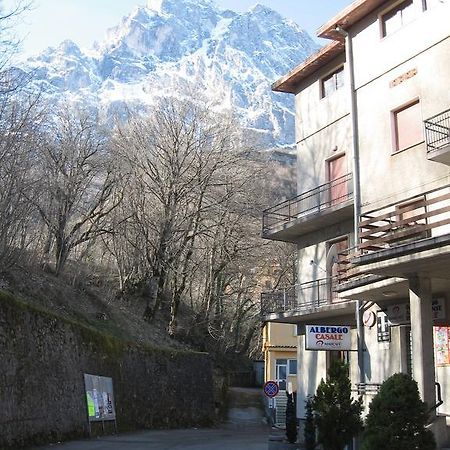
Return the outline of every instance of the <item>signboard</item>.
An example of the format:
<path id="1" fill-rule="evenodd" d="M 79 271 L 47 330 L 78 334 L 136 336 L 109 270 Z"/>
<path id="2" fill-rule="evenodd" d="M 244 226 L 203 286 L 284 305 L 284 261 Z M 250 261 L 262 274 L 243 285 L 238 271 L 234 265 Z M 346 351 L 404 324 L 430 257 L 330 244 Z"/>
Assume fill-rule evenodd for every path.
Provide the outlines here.
<path id="1" fill-rule="evenodd" d="M 263 389 L 266 396 L 270 398 L 272 398 L 276 396 L 278 394 L 279 390 L 278 384 L 274 381 L 267 381 L 264 385 Z"/>
<path id="2" fill-rule="evenodd" d="M 316 325 L 306 325 L 305 344 L 305 350 L 324 350 L 329 351 L 338 350 L 350 350 L 351 348 L 350 326 L 334 326 L 326 325 L 328 326 Z"/>
<path id="3" fill-rule="evenodd" d="M 435 356 L 436 366 L 440 367 L 450 365 L 450 327 L 433 327 L 434 335 L 434 342 Z"/>
<path id="4" fill-rule="evenodd" d="M 365 327 L 371 328 L 375 325 L 376 321 L 376 316 L 374 312 L 369 310 L 366 310 L 363 315 L 363 323 Z"/>
<path id="5" fill-rule="evenodd" d="M 409 303 L 404 303 L 402 304 L 395 304 L 387 306 L 386 313 L 388 317 L 390 325 L 410 324 L 410 307 Z M 445 306 L 445 298 L 433 298 L 432 301 L 432 317 L 433 321 L 437 321 L 445 319 L 446 315 Z"/>
<path id="6" fill-rule="evenodd" d="M 388 317 L 390 325 L 394 325 L 409 324 L 410 322 L 410 307 L 409 303 L 399 304 L 389 305 L 386 310 L 386 314 Z"/>
<path id="7" fill-rule="evenodd" d="M 85 389 L 87 409 L 89 422 L 116 420 L 116 414 L 115 409 L 113 387 L 112 378 L 88 374 L 84 374 Z"/>
<path id="8" fill-rule="evenodd" d="M 436 299 L 432 299 L 432 317 L 433 321 L 437 321 L 443 319 L 445 319 L 446 315 L 445 306 L 445 299 L 441 298 L 434 298 Z"/>

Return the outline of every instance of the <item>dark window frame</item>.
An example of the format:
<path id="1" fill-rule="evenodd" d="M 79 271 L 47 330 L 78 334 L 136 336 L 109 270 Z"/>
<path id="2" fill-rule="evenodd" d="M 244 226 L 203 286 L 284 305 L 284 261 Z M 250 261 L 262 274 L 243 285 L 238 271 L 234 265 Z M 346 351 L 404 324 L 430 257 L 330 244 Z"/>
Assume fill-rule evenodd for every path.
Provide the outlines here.
<path id="1" fill-rule="evenodd" d="M 405 0 L 398 3 L 394 6 L 388 10 L 381 13 L 379 17 L 381 38 L 384 38 L 394 33 L 410 22 L 405 22 L 404 11 L 409 7 L 415 8 L 414 0 Z M 388 32 L 386 28 L 386 22 L 396 16 L 398 13 L 400 16 L 400 27 L 392 32 Z"/>
<path id="2" fill-rule="evenodd" d="M 344 65 L 341 65 L 334 70 L 330 73 L 320 79 L 320 95 L 321 99 L 328 97 L 341 88 L 345 85 L 344 70 Z M 326 87 L 326 83 L 332 81 L 333 90 L 330 90 Z"/>
<path id="3" fill-rule="evenodd" d="M 421 110 L 421 103 L 420 98 L 415 98 L 407 103 L 391 111 L 392 137 L 392 154 L 395 154 L 401 152 L 417 145 L 424 141 L 423 120 L 421 114 L 418 120 L 422 135 L 418 141 L 404 147 L 400 147 L 399 142 L 399 137 L 401 133 L 399 133 L 398 114 L 414 106 L 418 105 L 420 112 Z"/>

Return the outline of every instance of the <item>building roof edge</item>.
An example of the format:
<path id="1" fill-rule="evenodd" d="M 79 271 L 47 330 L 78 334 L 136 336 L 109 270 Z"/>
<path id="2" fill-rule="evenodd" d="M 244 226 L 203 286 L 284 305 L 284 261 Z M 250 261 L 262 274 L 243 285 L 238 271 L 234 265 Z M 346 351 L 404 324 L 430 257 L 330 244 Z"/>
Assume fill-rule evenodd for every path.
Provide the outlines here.
<path id="1" fill-rule="evenodd" d="M 354 24 L 381 5 L 389 1 L 390 0 L 356 0 L 337 14 L 318 29 L 316 33 L 318 37 L 336 40 L 343 40 L 342 35 L 336 31 L 336 27 L 339 26 L 346 29 Z"/>
<path id="2" fill-rule="evenodd" d="M 293 69 L 287 74 L 273 83 L 272 86 L 272 90 L 278 92 L 293 93 L 294 95 L 297 91 L 298 83 L 309 75 L 344 51 L 345 47 L 344 42 L 335 40 L 320 49 L 320 50 L 309 57 Z"/>

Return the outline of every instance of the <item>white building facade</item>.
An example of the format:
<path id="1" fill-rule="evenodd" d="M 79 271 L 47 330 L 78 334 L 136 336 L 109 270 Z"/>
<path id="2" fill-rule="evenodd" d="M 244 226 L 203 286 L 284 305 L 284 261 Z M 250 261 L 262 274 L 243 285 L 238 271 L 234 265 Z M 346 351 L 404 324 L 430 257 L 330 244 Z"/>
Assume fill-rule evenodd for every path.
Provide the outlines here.
<path id="1" fill-rule="evenodd" d="M 298 284 L 282 291 L 263 293 L 262 300 L 264 320 L 297 324 L 299 337 L 298 350 L 298 418 L 304 418 L 305 398 L 314 394 L 333 357 L 349 361 L 352 385 L 355 395 L 362 395 L 367 407 L 384 379 L 397 372 L 410 373 L 417 382 L 423 400 L 427 402 L 433 417 L 432 427 L 440 447 L 448 443 L 446 423 L 450 414 L 450 88 L 450 5 L 448 0 L 357 0 L 318 30 L 318 36 L 330 39 L 330 43 L 273 85 L 273 90 L 293 94 L 296 100 L 296 134 L 298 158 L 298 196 L 263 211 L 263 238 L 294 243 L 298 250 Z M 351 348 L 343 351 L 305 350 L 305 325 L 351 326 Z"/>

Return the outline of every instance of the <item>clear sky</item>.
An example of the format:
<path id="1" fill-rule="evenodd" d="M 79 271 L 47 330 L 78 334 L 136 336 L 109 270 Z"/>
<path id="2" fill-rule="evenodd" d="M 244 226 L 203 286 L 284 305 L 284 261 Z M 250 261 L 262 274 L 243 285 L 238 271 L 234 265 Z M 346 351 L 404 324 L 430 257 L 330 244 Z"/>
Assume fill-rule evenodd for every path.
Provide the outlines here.
<path id="1" fill-rule="evenodd" d="M 22 52 L 28 55 L 37 53 L 49 46 L 55 46 L 65 39 L 71 39 L 81 47 L 90 48 L 95 40 L 101 41 L 104 36 L 106 29 L 116 25 L 122 17 L 130 12 L 135 5 L 146 5 L 146 0 L 33 0 L 33 8 L 22 16 L 16 27 L 16 33 L 23 40 L 22 47 Z M 351 0 L 215 0 L 219 7 L 236 11 L 245 11 L 257 3 L 264 4 L 279 12 L 282 16 L 294 20 L 315 39 L 315 30 L 351 2 Z M 11 8 L 18 0 L 0 0 L 0 4 L 5 9 Z"/>

